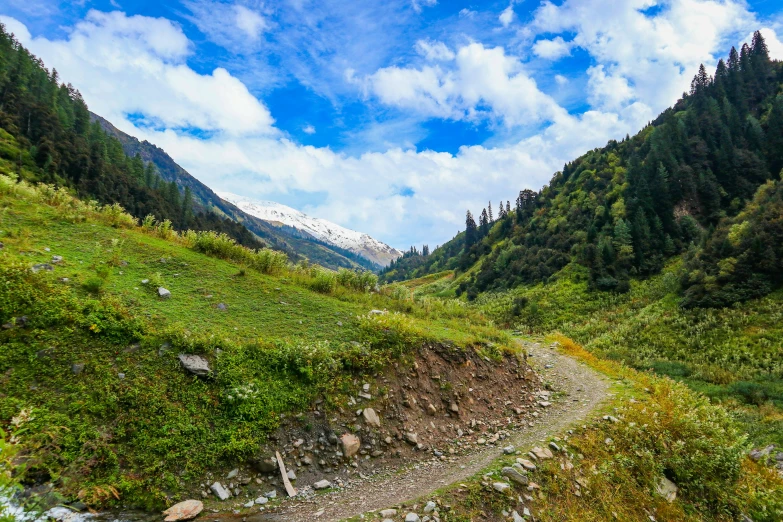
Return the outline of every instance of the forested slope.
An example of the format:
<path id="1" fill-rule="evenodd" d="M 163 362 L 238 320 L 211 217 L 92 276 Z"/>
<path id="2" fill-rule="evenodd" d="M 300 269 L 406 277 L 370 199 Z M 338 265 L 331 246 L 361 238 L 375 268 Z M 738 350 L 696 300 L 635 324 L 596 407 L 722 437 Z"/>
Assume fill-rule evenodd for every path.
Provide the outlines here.
<path id="1" fill-rule="evenodd" d="M 713 77 L 701 66 L 689 93 L 638 134 L 589 152 L 568 164 L 540 191 L 525 190 L 493 220 L 485 208 L 477 224 L 468 212 L 465 232 L 428 256 L 408 256 L 388 268 L 381 277 L 387 281 L 407 279 L 452 268 L 465 273 L 456 292 L 472 298 L 485 291 L 508 289 L 522 284 L 544 282 L 572 261 L 589 268 L 590 287 L 595 290 L 627 292 L 630 278 L 643 278 L 659 272 L 668 258 L 689 251 L 688 271 L 682 279 L 686 306 L 726 304 L 766 293 L 780 285 L 781 258 L 774 245 L 780 244 L 780 224 L 771 218 L 780 207 L 779 173 L 783 167 L 783 66 L 769 58 L 767 47 L 759 32 L 755 34 L 752 45 L 732 50 L 727 61 L 720 61 Z M 762 193 L 753 198 L 763 184 Z"/>

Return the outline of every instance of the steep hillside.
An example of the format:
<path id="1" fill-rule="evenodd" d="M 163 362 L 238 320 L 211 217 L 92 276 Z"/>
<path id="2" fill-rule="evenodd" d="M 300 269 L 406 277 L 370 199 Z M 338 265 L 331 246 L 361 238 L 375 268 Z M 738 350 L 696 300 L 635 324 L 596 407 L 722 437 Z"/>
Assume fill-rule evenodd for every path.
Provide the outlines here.
<path id="1" fill-rule="evenodd" d="M 313 262 L 332 269 L 347 268 L 358 268 L 377 270 L 383 264 L 340 245 L 324 243 L 318 237 L 289 226 L 277 226 L 244 211 L 231 202 L 223 199 L 177 164 L 165 151 L 146 141 L 141 141 L 121 131 L 105 119 L 91 112 L 90 118 L 96 122 L 110 135 L 119 140 L 125 153 L 132 158 L 140 157 L 145 164 L 154 164 L 155 172 L 166 182 L 175 184 L 182 191 L 192 196 L 195 208 L 229 218 L 234 221 L 243 225 L 254 234 L 274 248 L 287 252 L 293 260 L 304 257 Z"/>
<path id="2" fill-rule="evenodd" d="M 463 276 L 457 278 L 457 292 L 473 299 L 481 293 L 546 281 L 569 263 L 576 262 L 588 269 L 591 290 L 627 292 L 631 278 L 643 278 L 660 272 L 667 259 L 708 242 L 709 255 L 692 254 L 713 266 L 701 270 L 711 278 L 735 263 L 720 245 L 723 232 L 752 199 L 761 185 L 778 179 L 783 163 L 783 96 L 781 92 L 783 65 L 770 60 L 762 37 L 757 32 L 752 45 L 732 52 L 727 62 L 721 60 L 713 78 L 702 68 L 694 79 L 691 92 L 634 137 L 614 141 L 569 163 L 539 192 L 525 190 L 492 221 L 485 210 L 477 223 L 468 212 L 465 232 L 425 258 L 410 257 L 390 266 L 382 275 L 382 281 L 407 279 L 454 268 Z M 738 260 L 737 275 L 761 270 L 780 272 L 780 259 L 769 253 L 764 269 L 762 260 Z M 689 304 L 729 303 L 759 294 L 734 289 L 713 300 L 700 297 L 688 298 Z M 683 290 L 691 296 L 712 292 L 712 281 L 696 274 L 684 281 Z M 772 290 L 781 282 L 777 278 L 765 278 L 764 291 Z M 724 257 L 723 269 L 716 268 Z M 769 238 L 780 237 L 773 230 Z M 689 290 L 696 285 L 702 290 Z"/>
<path id="3" fill-rule="evenodd" d="M 387 266 L 391 261 L 400 257 L 403 253 L 371 237 L 367 234 L 347 229 L 323 219 L 310 217 L 299 211 L 281 204 L 269 201 L 259 201 L 229 193 L 218 193 L 221 198 L 236 205 L 247 213 L 268 222 L 289 226 L 311 235 L 322 242 L 348 250 L 369 260 L 381 266 Z"/>

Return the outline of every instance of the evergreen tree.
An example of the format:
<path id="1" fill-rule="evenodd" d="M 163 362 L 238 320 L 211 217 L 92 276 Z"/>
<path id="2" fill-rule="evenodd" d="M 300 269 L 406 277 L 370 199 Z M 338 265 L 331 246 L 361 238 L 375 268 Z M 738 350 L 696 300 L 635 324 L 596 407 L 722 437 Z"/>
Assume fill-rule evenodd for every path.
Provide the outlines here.
<path id="1" fill-rule="evenodd" d="M 476 243 L 478 238 L 477 229 L 476 223 L 473 217 L 471 212 L 468 210 L 466 214 L 465 246 L 467 250 Z"/>
<path id="2" fill-rule="evenodd" d="M 488 204 L 488 211 L 487 209 L 488 215 L 488 221 L 489 223 L 493 223 L 494 221 L 492 208 L 491 204 L 491 200 Z"/>

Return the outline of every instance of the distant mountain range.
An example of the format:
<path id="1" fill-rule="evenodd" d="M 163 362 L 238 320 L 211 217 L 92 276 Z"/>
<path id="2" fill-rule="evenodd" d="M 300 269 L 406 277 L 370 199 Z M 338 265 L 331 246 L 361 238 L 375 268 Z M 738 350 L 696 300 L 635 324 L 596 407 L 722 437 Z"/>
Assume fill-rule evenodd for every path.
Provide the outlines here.
<path id="1" fill-rule="evenodd" d="M 377 271 L 402 254 L 398 251 L 372 238 L 366 234 L 349 230 L 324 220 L 313 219 L 289 207 L 270 202 L 255 202 L 243 201 L 243 206 L 249 205 L 255 208 L 274 208 L 278 214 L 267 214 L 259 211 L 258 215 L 230 201 L 225 200 L 182 168 L 162 149 L 147 141 L 141 141 L 118 129 L 105 118 L 90 112 L 93 121 L 97 121 L 105 131 L 120 141 L 126 154 L 131 157 L 139 155 L 145 163 L 152 162 L 156 167 L 161 178 L 168 182 L 174 181 L 182 192 L 188 186 L 193 196 L 194 210 L 213 212 L 239 222 L 271 247 L 286 252 L 294 260 L 304 257 L 313 262 L 332 269 L 345 268 L 360 268 Z"/>
<path id="2" fill-rule="evenodd" d="M 219 197 L 233 204 L 249 215 L 280 226 L 289 226 L 308 234 L 329 245 L 350 251 L 382 266 L 387 266 L 391 261 L 400 257 L 402 252 L 363 233 L 348 229 L 324 219 L 311 217 L 293 208 L 271 201 L 259 201 L 225 192 L 218 192 Z"/>

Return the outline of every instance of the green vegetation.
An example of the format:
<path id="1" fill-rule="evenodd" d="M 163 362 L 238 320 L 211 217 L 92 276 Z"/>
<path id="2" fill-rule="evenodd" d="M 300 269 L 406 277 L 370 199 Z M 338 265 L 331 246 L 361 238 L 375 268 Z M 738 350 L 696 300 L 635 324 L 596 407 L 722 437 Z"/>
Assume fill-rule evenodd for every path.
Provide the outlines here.
<path id="1" fill-rule="evenodd" d="M 720 61 L 713 79 L 702 67 L 693 81 L 691 91 L 635 136 L 594 150 L 565 165 L 541 191 L 521 190 L 514 206 L 508 201 L 494 222 L 490 206 L 482 212 L 477 225 L 470 211 L 466 217 L 466 231 L 427 256 L 413 251 L 381 273 L 384 282 L 416 278 L 448 269 L 459 272 L 455 293 L 473 301 L 483 292 L 496 292 L 547 281 L 572 262 L 587 268 L 590 290 L 626 293 L 632 281 L 658 274 L 669 260 L 688 251 L 689 270 L 681 280 L 684 306 L 724 306 L 769 293 L 780 286 L 783 269 L 780 247 L 782 235 L 779 214 L 781 203 L 779 174 L 783 166 L 783 93 L 783 63 L 770 60 L 761 33 L 756 33 L 751 46 L 732 51 L 727 63 Z"/>
<path id="2" fill-rule="evenodd" d="M 27 412 L 25 428 L 17 433 L 26 462 L 22 477 L 27 484 L 52 479 L 62 494 L 98 507 L 118 501 L 151 507 L 162 504 L 209 470 L 251 458 L 283 417 L 308 409 L 316 398 L 324 397 L 327 408 L 342 405 L 353 379 L 410 356 L 412 346 L 445 340 L 464 348 L 508 345 L 510 336 L 495 329 L 478 311 L 440 300 L 422 303 L 396 298 L 401 288 L 375 289 L 375 275 L 348 271 L 332 272 L 312 264 L 289 265 L 284 254 L 269 250 L 252 251 L 215 232 L 176 232 L 168 223 L 149 218 L 140 224 L 117 205 L 104 206 L 75 199 L 65 190 L 16 180 L 4 174 L 0 178 L 0 323 L 8 326 L 0 330 L 0 423 L 5 426 L 22 412 Z M 213 376 L 204 380 L 184 373 L 176 356 L 181 353 L 199 354 L 210 360 Z M 173 293 L 168 300 L 157 296 L 158 285 Z M 30 271 L 33 265 L 49 263 L 53 270 Z M 370 309 L 386 309 L 390 313 L 368 316 Z M 0 160 L 0 171 L 12 168 Z"/>
<path id="3" fill-rule="evenodd" d="M 708 402 L 704 397 L 673 381 L 641 373 L 614 362 L 599 359 L 566 337 L 555 337 L 566 352 L 616 380 L 616 398 L 607 406 L 608 420 L 599 419 L 554 439 L 563 452 L 555 452 L 554 459 L 537 462 L 537 469 L 529 474 L 530 480 L 541 486 L 533 501 L 526 501 L 538 520 L 554 522 L 592 520 L 650 520 L 651 514 L 656 520 L 677 521 L 735 521 L 744 513 L 756 522 L 774 522 L 783 517 L 783 481 L 776 473 L 753 462 L 744 456 L 747 446 L 745 437 L 725 410 Z M 503 458 L 483 475 L 477 476 L 464 485 L 448 488 L 442 492 L 444 502 L 455 506 L 455 521 L 472 520 L 481 513 L 521 510 L 516 497 L 532 493 L 517 485 L 509 497 L 490 490 L 491 482 L 501 480 L 500 468 L 513 464 L 513 459 Z M 676 502 L 670 503 L 655 491 L 662 476 L 673 481 L 679 489 Z"/>

